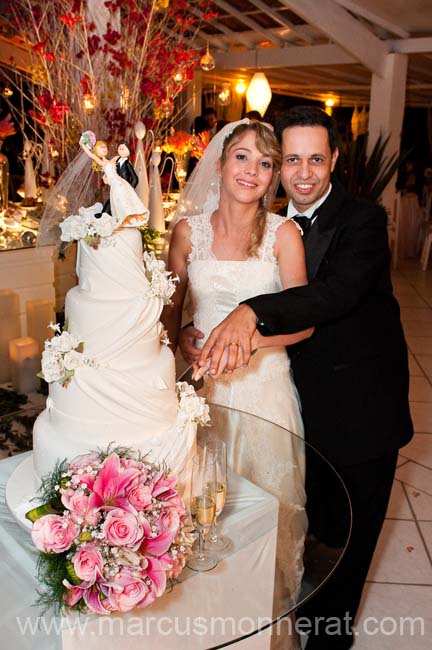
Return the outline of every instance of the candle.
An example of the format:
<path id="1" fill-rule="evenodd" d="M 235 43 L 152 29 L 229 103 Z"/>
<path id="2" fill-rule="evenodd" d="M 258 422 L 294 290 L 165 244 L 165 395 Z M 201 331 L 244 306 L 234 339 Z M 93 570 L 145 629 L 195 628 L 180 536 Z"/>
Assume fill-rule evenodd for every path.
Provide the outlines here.
<path id="1" fill-rule="evenodd" d="M 50 322 L 55 322 L 55 315 L 53 306 L 51 300 L 40 299 L 36 300 L 27 301 L 26 305 L 27 319 L 27 334 L 36 340 L 39 346 L 39 353 L 41 353 L 44 348 L 45 339 L 52 337 L 52 331 L 47 328 Z"/>
<path id="2" fill-rule="evenodd" d="M 30 337 L 14 338 L 9 341 L 9 358 L 11 370 L 12 386 L 15 391 L 26 394 L 36 392 L 40 386 L 40 380 L 36 377 L 37 373 L 40 369 L 40 358 L 38 344 L 36 340 Z"/>
<path id="3" fill-rule="evenodd" d="M 10 369 L 8 349 L 8 344 L 10 340 L 21 336 L 21 328 L 19 310 L 19 296 L 11 290 L 0 290 L 0 320 L 1 324 L 0 331 L 0 384 L 10 380 Z"/>

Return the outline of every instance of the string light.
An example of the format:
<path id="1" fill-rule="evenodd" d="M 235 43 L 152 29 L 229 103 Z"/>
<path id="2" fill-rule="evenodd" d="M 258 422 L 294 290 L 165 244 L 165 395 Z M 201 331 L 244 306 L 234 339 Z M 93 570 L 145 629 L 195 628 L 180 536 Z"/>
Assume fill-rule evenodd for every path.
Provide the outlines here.
<path id="1" fill-rule="evenodd" d="M 200 66 L 203 71 L 208 72 L 214 69 L 216 65 L 215 60 L 211 54 L 209 50 L 209 46 L 207 44 L 207 49 L 205 54 L 201 57 L 200 62 Z"/>
<path id="2" fill-rule="evenodd" d="M 83 96 L 83 107 L 86 112 L 90 113 L 94 111 L 95 107 L 95 100 L 94 96 L 90 93 L 84 93 Z"/>

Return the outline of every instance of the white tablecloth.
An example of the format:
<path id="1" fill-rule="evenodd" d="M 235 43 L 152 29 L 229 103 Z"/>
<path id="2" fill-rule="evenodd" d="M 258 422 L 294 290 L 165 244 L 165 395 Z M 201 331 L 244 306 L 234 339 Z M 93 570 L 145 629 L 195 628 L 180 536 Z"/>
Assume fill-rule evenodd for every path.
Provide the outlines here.
<path id="1" fill-rule="evenodd" d="M 10 475 L 27 454 L 0 461 L 0 637 L 2 647 L 8 650 L 142 650 L 205 650 L 251 632 L 258 627 L 257 623 L 271 618 L 272 611 L 278 506 L 277 499 L 237 475 L 230 476 L 228 500 L 221 520 L 221 530 L 235 542 L 227 557 L 211 572 L 199 574 L 186 569 L 181 576 L 182 582 L 148 609 L 134 611 L 128 614 L 107 617 L 85 616 L 73 616 L 57 619 L 47 613 L 42 619 L 39 610 L 33 606 L 36 599 L 37 581 L 35 577 L 36 554 L 29 533 L 17 524 L 5 504 L 5 485 Z M 263 633 L 240 642 L 234 646 L 240 650 L 265 650 L 269 648 L 269 634 Z"/>

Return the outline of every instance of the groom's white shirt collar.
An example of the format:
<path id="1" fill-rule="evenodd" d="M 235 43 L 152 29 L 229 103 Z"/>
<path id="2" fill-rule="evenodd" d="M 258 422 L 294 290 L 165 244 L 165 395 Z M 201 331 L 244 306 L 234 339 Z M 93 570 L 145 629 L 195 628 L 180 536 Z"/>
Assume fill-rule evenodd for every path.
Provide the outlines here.
<path id="1" fill-rule="evenodd" d="M 327 198 L 331 191 L 332 186 L 330 182 L 327 192 L 317 201 L 310 207 L 306 211 L 301 212 L 296 208 L 291 199 L 288 205 L 287 216 L 288 219 L 291 219 L 296 216 L 300 214 L 309 218 L 313 218 L 312 217 L 314 213 L 324 202 Z M 314 220 L 315 220 L 318 215 L 314 216 Z"/>

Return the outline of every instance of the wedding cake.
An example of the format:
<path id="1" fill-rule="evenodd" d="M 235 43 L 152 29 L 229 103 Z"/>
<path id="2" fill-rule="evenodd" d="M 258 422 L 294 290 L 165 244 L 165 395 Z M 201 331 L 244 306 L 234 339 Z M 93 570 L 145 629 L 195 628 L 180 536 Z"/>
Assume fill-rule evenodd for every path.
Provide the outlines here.
<path id="1" fill-rule="evenodd" d="M 179 476 L 183 473 L 194 448 L 197 422 L 208 419 L 208 408 L 187 384 L 176 384 L 174 357 L 159 319 L 163 305 L 167 303 L 175 288 L 173 280 L 153 253 L 143 255 L 141 235 L 136 226 L 138 221 L 124 220 L 120 228 L 114 218 L 106 214 L 99 218 L 102 205 L 96 204 L 65 220 L 61 225 L 63 241 L 78 240 L 77 271 L 79 283 L 67 293 L 65 308 L 65 326 L 52 325 L 56 335 L 47 340 L 42 357 L 42 375 L 49 383 L 49 394 L 45 409 L 35 422 L 33 435 L 35 472 L 38 480 L 52 470 L 59 459 L 69 459 L 93 450 L 119 445 L 148 453 L 151 460 L 163 463 Z"/>

